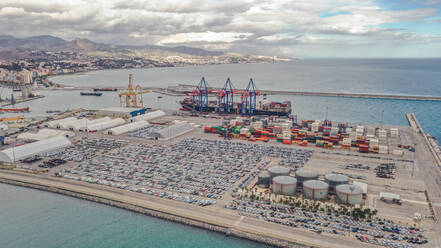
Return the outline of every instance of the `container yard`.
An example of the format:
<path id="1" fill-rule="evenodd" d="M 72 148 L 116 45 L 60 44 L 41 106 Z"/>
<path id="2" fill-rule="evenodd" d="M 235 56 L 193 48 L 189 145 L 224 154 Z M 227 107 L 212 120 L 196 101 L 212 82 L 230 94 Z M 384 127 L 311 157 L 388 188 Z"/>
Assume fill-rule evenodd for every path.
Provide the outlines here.
<path id="1" fill-rule="evenodd" d="M 234 117 L 230 116 L 171 114 L 156 109 L 134 116 L 110 108 L 105 111 L 74 111 L 57 115 L 51 120 L 39 122 L 9 137 L 0 155 L 3 166 L 12 165 L 18 173 L 26 172 L 60 182 L 126 193 L 165 206 L 177 205 L 183 211 L 192 211 L 214 216 L 224 216 L 218 220 L 233 219 L 238 228 L 252 223 L 264 229 L 268 233 L 292 235 L 298 240 L 306 239 L 317 246 L 327 242 L 343 247 L 369 246 L 402 247 L 419 247 L 427 242 L 431 245 L 436 236 L 431 229 L 437 216 L 436 210 L 425 192 L 433 194 L 426 184 L 425 154 L 423 147 L 410 127 L 342 123 L 342 122 L 298 120 L 295 116 L 281 117 L 272 116 Z"/>

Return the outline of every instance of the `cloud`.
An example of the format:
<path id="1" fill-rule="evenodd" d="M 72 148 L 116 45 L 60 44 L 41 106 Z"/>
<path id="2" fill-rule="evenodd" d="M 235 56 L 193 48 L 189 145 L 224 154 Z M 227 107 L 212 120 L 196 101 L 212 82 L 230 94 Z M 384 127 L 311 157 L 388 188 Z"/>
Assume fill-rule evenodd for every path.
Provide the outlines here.
<path id="1" fill-rule="evenodd" d="M 0 33 L 21 36 L 48 34 L 59 36 L 66 39 L 87 38 L 101 42 L 136 45 L 149 44 L 176 45 L 191 45 L 207 48 L 258 54 L 283 54 L 294 57 L 299 51 L 299 47 L 339 47 L 343 42 L 345 46 L 388 45 L 408 45 L 440 42 L 437 35 L 399 28 L 395 29 L 383 28 L 382 24 L 395 23 L 422 22 L 439 15 L 437 9 L 432 6 L 440 0 L 428 0 L 424 2 L 426 8 L 419 8 L 403 10 L 385 10 L 373 0 L 197 0 L 54 0 L 50 1 L 40 0 L 1 0 L 0 5 Z M 315 49 L 311 49 L 309 53 L 314 54 Z"/>

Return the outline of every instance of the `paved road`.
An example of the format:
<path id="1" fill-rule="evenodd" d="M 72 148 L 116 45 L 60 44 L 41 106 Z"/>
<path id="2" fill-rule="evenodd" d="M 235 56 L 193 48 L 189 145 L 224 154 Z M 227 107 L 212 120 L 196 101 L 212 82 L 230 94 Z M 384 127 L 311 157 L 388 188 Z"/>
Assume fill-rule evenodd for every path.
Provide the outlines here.
<path id="1" fill-rule="evenodd" d="M 439 169 L 434 159 L 432 154 L 425 145 L 422 135 L 410 131 L 408 132 L 402 132 L 402 135 L 405 135 L 410 144 L 420 144 L 415 147 L 416 148 L 415 157 L 415 165 L 417 168 L 415 171 L 415 176 L 423 179 L 427 189 L 429 197 L 432 203 L 435 214 L 437 220 L 435 224 L 432 228 L 433 234 L 429 239 L 434 247 L 441 247 L 441 224 L 440 220 L 441 216 L 441 174 Z"/>

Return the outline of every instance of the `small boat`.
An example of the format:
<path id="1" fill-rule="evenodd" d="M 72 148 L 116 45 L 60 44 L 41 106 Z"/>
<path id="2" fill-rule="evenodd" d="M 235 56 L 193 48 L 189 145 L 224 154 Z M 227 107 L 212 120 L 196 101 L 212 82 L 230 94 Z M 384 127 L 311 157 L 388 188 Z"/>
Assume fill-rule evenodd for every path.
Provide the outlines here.
<path id="1" fill-rule="evenodd" d="M 115 88 L 94 88 L 93 90 L 94 92 L 101 91 L 116 91 L 119 89 Z"/>
<path id="2" fill-rule="evenodd" d="M 99 92 L 80 92 L 80 95 L 83 96 L 100 96 L 103 94 Z"/>

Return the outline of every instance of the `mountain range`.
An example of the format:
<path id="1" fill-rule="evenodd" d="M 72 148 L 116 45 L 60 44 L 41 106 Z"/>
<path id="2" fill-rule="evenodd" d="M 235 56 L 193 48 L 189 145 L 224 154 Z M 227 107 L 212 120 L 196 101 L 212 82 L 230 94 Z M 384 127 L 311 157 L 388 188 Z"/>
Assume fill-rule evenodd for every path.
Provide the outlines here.
<path id="1" fill-rule="evenodd" d="M 170 47 L 164 46 L 149 45 L 141 46 L 116 45 L 93 42 L 87 39 L 75 39 L 71 41 L 68 41 L 58 37 L 47 35 L 35 36 L 23 38 L 19 38 L 8 35 L 0 35 L 0 59 L 3 58 L 8 57 L 8 59 L 15 54 L 21 54 L 28 50 L 49 51 L 58 51 L 71 52 L 88 53 L 97 52 L 115 54 L 129 54 L 138 51 L 142 51 L 159 52 L 167 54 L 181 54 L 197 56 L 217 56 L 225 53 L 214 51 L 210 51 L 198 48 L 183 46 Z"/>

